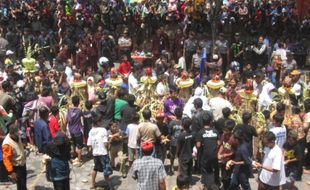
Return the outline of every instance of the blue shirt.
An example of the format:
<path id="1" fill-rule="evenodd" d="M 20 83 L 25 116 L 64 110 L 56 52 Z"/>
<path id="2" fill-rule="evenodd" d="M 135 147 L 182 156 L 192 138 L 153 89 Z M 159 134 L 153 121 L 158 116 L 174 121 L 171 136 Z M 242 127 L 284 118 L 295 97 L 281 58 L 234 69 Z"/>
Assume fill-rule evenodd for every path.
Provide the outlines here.
<path id="1" fill-rule="evenodd" d="M 0 148 L 0 161 L 3 161 L 3 157 L 2 148 Z"/>
<path id="2" fill-rule="evenodd" d="M 47 122 L 40 118 L 40 119 L 37 120 L 34 125 L 35 125 L 34 132 L 35 139 L 35 143 L 39 151 L 39 152 L 43 152 L 44 148 L 44 147 L 51 139 L 51 137 Z"/>
<path id="3" fill-rule="evenodd" d="M 67 118 L 69 131 L 71 134 L 72 135 L 77 135 L 81 134 L 82 124 L 81 122 L 82 112 L 79 108 L 75 107 L 71 107 L 73 108 L 69 108 L 68 111 Z"/>

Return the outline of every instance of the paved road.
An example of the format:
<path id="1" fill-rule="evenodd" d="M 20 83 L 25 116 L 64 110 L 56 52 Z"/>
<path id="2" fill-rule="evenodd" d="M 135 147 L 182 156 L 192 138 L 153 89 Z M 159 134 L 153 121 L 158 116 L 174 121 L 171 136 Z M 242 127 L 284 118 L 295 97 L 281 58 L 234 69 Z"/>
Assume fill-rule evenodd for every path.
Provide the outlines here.
<path id="1" fill-rule="evenodd" d="M 45 173 L 41 173 L 42 166 L 40 161 L 41 157 L 34 154 L 35 153 L 30 153 L 27 158 L 28 182 L 27 180 L 29 190 L 52 190 L 53 186 L 52 183 L 46 181 L 45 177 Z M 90 189 L 91 183 L 91 171 L 93 167 L 93 160 L 88 160 L 79 168 L 72 166 L 71 174 L 71 178 L 70 182 L 72 190 L 86 190 Z M 136 190 L 136 182 L 129 176 L 123 180 L 119 172 L 115 172 L 111 177 L 111 182 L 117 190 Z M 303 182 L 297 182 L 298 189 L 303 190 L 309 189 L 310 185 L 306 184 L 306 181 L 310 181 L 310 175 L 303 175 Z M 172 176 L 168 176 L 167 179 L 168 190 L 171 190 L 175 184 L 176 180 L 176 175 Z M 192 176 L 195 182 L 192 186 L 191 190 L 201 190 L 201 185 L 199 181 L 200 177 L 198 176 Z M 16 189 L 16 186 L 13 184 L 0 184 L 0 190 L 11 190 Z M 98 172 L 97 179 L 99 186 L 104 184 L 102 174 Z M 252 189 L 257 189 L 257 183 L 254 178 L 250 180 Z"/>

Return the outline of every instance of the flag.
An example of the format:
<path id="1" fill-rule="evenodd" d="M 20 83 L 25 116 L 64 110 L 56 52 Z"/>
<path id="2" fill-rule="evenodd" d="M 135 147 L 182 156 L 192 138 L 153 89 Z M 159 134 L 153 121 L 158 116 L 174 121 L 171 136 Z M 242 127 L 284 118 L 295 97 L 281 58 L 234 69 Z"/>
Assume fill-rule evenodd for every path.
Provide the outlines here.
<path id="1" fill-rule="evenodd" d="M 200 76 L 199 83 L 200 83 L 202 82 L 205 71 L 204 72 L 205 68 L 205 63 L 207 59 L 207 55 L 206 48 L 203 48 L 202 51 L 201 56 L 200 71 Z"/>

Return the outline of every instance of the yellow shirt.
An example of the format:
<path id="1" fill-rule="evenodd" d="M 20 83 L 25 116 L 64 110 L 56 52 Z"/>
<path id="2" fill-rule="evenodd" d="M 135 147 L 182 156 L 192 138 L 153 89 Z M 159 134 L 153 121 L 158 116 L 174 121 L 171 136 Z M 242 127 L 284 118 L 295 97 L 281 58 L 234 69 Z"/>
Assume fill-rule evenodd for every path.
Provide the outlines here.
<path id="1" fill-rule="evenodd" d="M 12 60 L 10 58 L 6 58 L 4 62 L 6 65 L 13 64 Z"/>

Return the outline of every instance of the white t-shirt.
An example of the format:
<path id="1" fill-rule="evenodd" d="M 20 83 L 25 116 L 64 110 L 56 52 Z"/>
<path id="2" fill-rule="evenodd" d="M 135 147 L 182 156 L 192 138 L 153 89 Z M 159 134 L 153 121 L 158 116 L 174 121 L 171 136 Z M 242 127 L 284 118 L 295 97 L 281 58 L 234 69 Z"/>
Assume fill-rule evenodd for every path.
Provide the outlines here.
<path id="1" fill-rule="evenodd" d="M 97 156 L 106 155 L 108 154 L 108 152 L 104 144 L 108 142 L 108 134 L 106 129 L 102 127 L 95 127 L 97 128 L 92 128 L 89 133 L 89 136 L 87 141 L 87 145 L 92 147 L 93 156 Z"/>
<path id="2" fill-rule="evenodd" d="M 286 141 L 286 139 L 287 131 L 284 125 L 280 126 L 282 127 L 274 127 L 269 130 L 274 133 L 276 137 L 276 143 L 282 150 L 283 148 L 283 146 Z"/>
<path id="3" fill-rule="evenodd" d="M 128 147 L 130 148 L 134 148 L 134 149 L 138 148 L 137 138 L 138 134 L 139 125 L 135 124 L 130 124 L 127 126 L 126 133 L 128 137 Z"/>
<path id="4" fill-rule="evenodd" d="M 130 73 L 128 79 L 128 90 L 129 94 L 134 94 L 134 93 L 136 89 L 139 85 L 138 81 L 133 75 L 133 73 Z"/>
<path id="5" fill-rule="evenodd" d="M 263 166 L 270 167 L 271 167 L 276 170 L 280 170 L 277 172 L 270 172 L 264 169 L 263 168 L 259 177 L 260 181 L 261 181 L 266 184 L 272 186 L 278 186 L 282 185 L 286 183 L 285 169 L 284 164 L 284 157 L 281 148 L 277 145 L 275 145 L 272 149 L 268 148 L 264 149 L 265 156 L 264 157 Z"/>
<path id="6" fill-rule="evenodd" d="M 211 98 L 209 102 L 211 110 L 213 114 L 214 118 L 215 121 L 222 117 L 223 117 L 222 110 L 223 108 L 227 107 L 231 109 L 232 110 L 233 108 L 231 103 L 225 99 L 224 99 L 220 97 L 213 97 L 215 98 Z"/>

